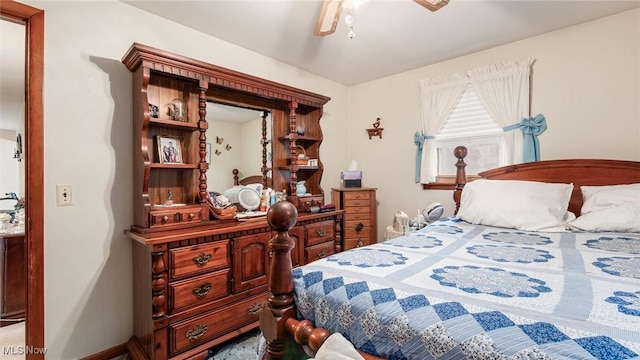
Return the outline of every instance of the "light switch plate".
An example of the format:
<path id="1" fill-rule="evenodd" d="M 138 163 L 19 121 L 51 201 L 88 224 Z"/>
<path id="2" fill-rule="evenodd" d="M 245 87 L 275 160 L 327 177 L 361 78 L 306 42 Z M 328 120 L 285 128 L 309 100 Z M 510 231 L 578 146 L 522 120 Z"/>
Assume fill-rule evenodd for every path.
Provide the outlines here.
<path id="1" fill-rule="evenodd" d="M 70 185 L 57 185 L 56 188 L 56 193 L 57 205 L 60 206 L 69 206 L 73 204 L 72 199 L 72 186 Z"/>

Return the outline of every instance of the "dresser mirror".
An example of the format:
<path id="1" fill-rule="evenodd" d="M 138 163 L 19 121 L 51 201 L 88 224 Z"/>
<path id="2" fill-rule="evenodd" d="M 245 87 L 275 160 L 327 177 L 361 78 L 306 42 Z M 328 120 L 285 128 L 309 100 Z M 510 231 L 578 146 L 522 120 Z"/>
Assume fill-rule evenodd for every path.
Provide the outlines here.
<path id="1" fill-rule="evenodd" d="M 208 100 L 206 104 L 206 119 L 208 123 L 207 138 L 207 160 L 210 164 L 207 174 L 207 185 L 209 191 L 222 192 L 234 186 L 233 169 L 238 169 L 238 175 L 240 179 L 263 174 L 262 167 L 266 167 L 266 176 L 271 176 L 271 151 L 272 117 L 270 111 L 266 109 L 256 108 Z"/>

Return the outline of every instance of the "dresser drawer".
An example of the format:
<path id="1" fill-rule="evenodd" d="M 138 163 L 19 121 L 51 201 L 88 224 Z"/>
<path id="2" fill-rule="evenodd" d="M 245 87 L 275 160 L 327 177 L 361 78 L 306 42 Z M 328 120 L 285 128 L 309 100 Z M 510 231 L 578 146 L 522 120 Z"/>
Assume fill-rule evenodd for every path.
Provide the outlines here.
<path id="1" fill-rule="evenodd" d="M 192 206 L 190 207 L 182 207 L 178 209 L 170 209 L 154 210 L 149 213 L 149 223 L 151 228 L 156 228 L 164 226 L 193 222 L 199 222 L 203 220 L 202 207 L 198 206 Z"/>
<path id="2" fill-rule="evenodd" d="M 306 263 L 321 259 L 334 254 L 335 253 L 334 242 L 330 242 L 305 248 L 305 255 Z"/>
<path id="3" fill-rule="evenodd" d="M 259 320 L 258 316 L 266 300 L 266 294 L 262 294 L 242 301 L 220 310 L 209 312 L 197 317 L 169 325 L 169 332 L 172 356 L 230 332 Z"/>
<path id="4" fill-rule="evenodd" d="M 315 196 L 310 196 L 298 197 L 298 211 L 302 212 L 311 207 L 316 206 L 323 206 L 324 204 L 324 199 L 323 195 L 313 195 Z"/>
<path id="5" fill-rule="evenodd" d="M 306 226 L 307 235 L 306 242 L 307 246 L 315 245 L 329 241 L 333 242 L 335 238 L 334 231 L 334 221 L 330 220 L 329 221 L 325 221 L 311 224 Z"/>
<path id="6" fill-rule="evenodd" d="M 169 283 L 171 298 L 171 309 L 177 310 L 197 304 L 214 300 L 229 295 L 229 289 L 230 269 L 225 269 L 209 274 L 203 275 L 185 280 Z"/>
<path id="7" fill-rule="evenodd" d="M 367 211 L 367 213 L 360 212 L 358 213 L 345 214 L 344 217 L 343 215 L 344 221 L 363 220 L 368 220 L 370 219 L 370 215 Z"/>
<path id="8" fill-rule="evenodd" d="M 344 251 L 355 248 L 365 246 L 371 244 L 368 243 L 370 239 L 367 237 L 368 238 L 360 237 L 356 237 L 358 238 L 346 239 L 344 240 L 344 244 L 343 251 Z"/>
<path id="9" fill-rule="evenodd" d="M 343 197 L 344 195 L 345 205 L 348 202 L 359 200 L 367 200 L 367 203 L 370 198 L 370 192 L 368 191 L 345 191 Z"/>
<path id="10" fill-rule="evenodd" d="M 230 266 L 229 240 L 225 240 L 216 242 L 179 248 L 170 250 L 170 254 L 169 259 L 172 279 L 224 268 Z"/>
<path id="11" fill-rule="evenodd" d="M 369 199 L 355 199 L 351 200 L 345 200 L 344 204 L 344 208 L 347 209 L 350 207 L 359 207 L 357 206 L 363 207 L 367 207 L 367 209 L 370 205 L 370 203 Z"/>
<path id="12" fill-rule="evenodd" d="M 344 221 L 344 225 L 343 229 L 344 233 L 344 238 L 347 239 L 358 237 L 364 237 L 369 238 L 370 234 L 371 225 L 369 220 L 356 220 L 354 221 Z"/>
<path id="13" fill-rule="evenodd" d="M 345 220 L 347 216 L 358 215 L 363 216 L 361 215 L 366 215 L 368 218 L 370 215 L 370 207 L 368 206 L 360 206 L 358 207 L 354 206 L 344 207 L 345 215 Z"/>

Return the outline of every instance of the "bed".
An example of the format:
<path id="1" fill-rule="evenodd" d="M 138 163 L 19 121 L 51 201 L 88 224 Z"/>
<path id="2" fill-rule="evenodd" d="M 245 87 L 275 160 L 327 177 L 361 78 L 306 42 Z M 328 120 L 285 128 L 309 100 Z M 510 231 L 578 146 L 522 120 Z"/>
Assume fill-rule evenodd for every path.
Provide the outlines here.
<path id="1" fill-rule="evenodd" d="M 459 146 L 455 153 L 458 159 L 455 191 L 456 216 L 435 222 L 415 233 L 365 247 L 352 249 L 292 270 L 289 252 L 292 245 L 286 231 L 295 224 L 296 209 L 284 203 L 273 206 L 268 215 L 269 222 L 278 235 L 270 243 L 273 254 L 269 282 L 269 296 L 259 325 L 266 341 L 265 359 L 299 358 L 303 356 L 296 344 L 305 344 L 315 351 L 334 333 L 339 333 L 355 347 L 364 359 L 620 359 L 640 358 L 640 227 L 636 205 L 640 207 L 640 162 L 608 160 L 559 160 L 513 165 L 480 173 L 482 179 L 466 184 L 464 170 L 465 149 Z"/>

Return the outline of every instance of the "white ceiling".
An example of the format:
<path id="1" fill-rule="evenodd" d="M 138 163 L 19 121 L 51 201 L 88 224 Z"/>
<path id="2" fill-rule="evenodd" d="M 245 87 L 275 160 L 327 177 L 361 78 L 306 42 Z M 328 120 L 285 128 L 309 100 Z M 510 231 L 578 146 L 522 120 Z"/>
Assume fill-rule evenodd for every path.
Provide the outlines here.
<path id="1" fill-rule="evenodd" d="M 155 0 L 122 0 L 133 6 L 237 45 L 345 85 L 350 86 L 421 67 L 547 32 L 640 7 L 640 0 L 575 0 L 563 1 L 541 0 L 450 0 L 449 4 L 434 13 L 409 0 L 371 0 L 353 12 L 355 39 L 348 39 L 348 27 L 343 21 L 347 14 L 343 11 L 336 33 L 323 37 L 314 37 L 313 32 L 322 4 L 322 0 L 205 0 L 189 1 Z"/>

